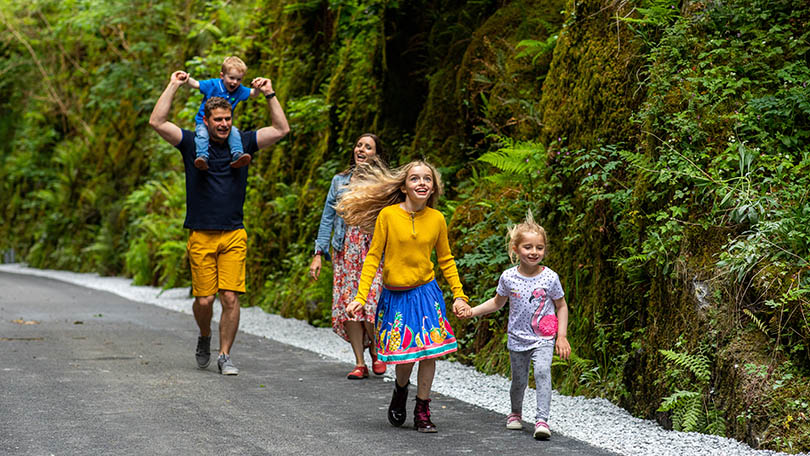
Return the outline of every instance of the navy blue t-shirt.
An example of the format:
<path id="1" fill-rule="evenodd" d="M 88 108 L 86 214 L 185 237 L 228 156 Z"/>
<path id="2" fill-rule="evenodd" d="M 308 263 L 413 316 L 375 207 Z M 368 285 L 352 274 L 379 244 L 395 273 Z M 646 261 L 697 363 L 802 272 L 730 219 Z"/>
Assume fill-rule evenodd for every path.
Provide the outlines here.
<path id="1" fill-rule="evenodd" d="M 186 193 L 186 217 L 183 227 L 194 230 L 234 230 L 243 228 L 243 206 L 245 199 L 249 165 L 241 168 L 230 168 L 232 159 L 227 141 L 221 144 L 209 140 L 209 170 L 199 171 L 194 165 L 196 150 L 194 140 L 195 132 L 183 129 L 181 142 L 176 146 L 182 154 L 185 171 Z M 255 131 L 240 132 L 245 153 L 253 155 L 258 149 Z"/>

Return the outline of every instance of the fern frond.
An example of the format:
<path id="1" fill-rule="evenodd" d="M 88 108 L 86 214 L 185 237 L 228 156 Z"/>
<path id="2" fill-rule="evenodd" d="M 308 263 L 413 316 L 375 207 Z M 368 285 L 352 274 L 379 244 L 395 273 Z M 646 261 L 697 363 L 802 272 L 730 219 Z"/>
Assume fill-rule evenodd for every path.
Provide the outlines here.
<path id="1" fill-rule="evenodd" d="M 601 367 L 597 365 L 587 370 L 583 371 L 580 377 L 580 381 L 584 384 L 591 385 L 595 385 L 601 383 L 602 375 L 599 371 Z"/>
<path id="2" fill-rule="evenodd" d="M 699 396 L 701 394 L 696 392 L 690 391 L 679 390 L 664 399 L 663 400 L 662 404 L 659 406 L 658 411 L 672 411 L 682 407 L 684 403 L 685 403 L 695 396 Z"/>
<path id="3" fill-rule="evenodd" d="M 672 416 L 673 428 L 679 431 L 690 432 L 699 429 L 698 426 L 703 414 L 702 403 L 702 395 L 698 392 L 680 390 L 665 398 L 658 410 L 661 411 L 672 411 Z"/>
<path id="4" fill-rule="evenodd" d="M 514 177 L 508 174 L 503 173 L 494 174 L 495 175 L 486 176 L 485 179 L 495 184 L 500 187 L 505 187 L 507 184 L 514 183 Z"/>
<path id="5" fill-rule="evenodd" d="M 508 174 L 516 175 L 525 174 L 530 168 L 530 162 L 529 158 L 533 152 L 526 149 L 514 149 L 506 148 L 492 152 L 488 152 L 479 157 L 478 160 L 489 164 L 501 171 Z"/>
<path id="6" fill-rule="evenodd" d="M 662 350 L 664 349 L 658 351 L 669 361 L 673 362 L 676 366 L 687 369 L 694 374 L 697 380 L 702 383 L 705 383 L 709 381 L 711 374 L 708 358 L 704 355 L 696 354 L 679 353 L 669 350 Z"/>
<path id="7" fill-rule="evenodd" d="M 705 433 L 721 436 L 725 436 L 726 430 L 725 420 L 720 411 L 713 408 L 711 408 L 707 411 L 706 418 L 707 422 L 705 428 Z"/>
<path id="8" fill-rule="evenodd" d="M 572 363 L 579 369 L 584 370 L 590 367 L 594 363 L 591 359 L 582 358 L 578 356 L 573 353 L 571 353 L 570 359 Z"/>
<path id="9" fill-rule="evenodd" d="M 767 326 L 759 319 L 748 309 L 743 309 L 743 313 L 749 317 L 766 337 L 770 338 Z"/>
<path id="10" fill-rule="evenodd" d="M 618 259 L 617 263 L 621 268 L 626 269 L 643 265 L 648 262 L 651 258 L 649 254 L 636 254 L 623 258 Z"/>
<path id="11" fill-rule="evenodd" d="M 684 405 L 678 430 L 685 432 L 693 432 L 699 430 L 699 422 L 703 415 L 702 399 L 700 393 L 695 393 L 695 395 L 687 399 Z"/>
<path id="12" fill-rule="evenodd" d="M 575 354 L 571 353 L 568 359 L 564 360 L 558 357 L 557 356 L 553 357 L 552 366 L 566 366 L 570 368 L 578 369 L 580 372 L 590 367 L 590 365 L 594 362 L 591 360 L 579 357 Z"/>

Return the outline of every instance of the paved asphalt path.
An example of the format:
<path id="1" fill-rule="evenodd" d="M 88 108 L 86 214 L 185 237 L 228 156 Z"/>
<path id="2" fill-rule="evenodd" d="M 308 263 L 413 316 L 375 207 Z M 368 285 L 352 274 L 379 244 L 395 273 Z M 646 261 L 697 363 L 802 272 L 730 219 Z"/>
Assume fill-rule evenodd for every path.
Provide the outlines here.
<path id="1" fill-rule="evenodd" d="M 611 453 L 556 434 L 550 441 L 534 441 L 527 422 L 523 432 L 507 431 L 499 414 L 438 394 L 433 394 L 433 419 L 440 431 L 436 434 L 419 434 L 412 428 L 413 387 L 411 391 L 406 427 L 394 429 L 385 418 L 393 384 L 377 377 L 358 382 L 344 379 L 351 365 L 256 336 L 239 333 L 232 356 L 241 373 L 236 377 L 219 376 L 214 359 L 206 370 L 197 369 L 194 358 L 197 330 L 191 316 L 128 300 L 115 295 L 42 278 L 0 272 L 0 455 L 369 455 L 402 454 L 436 455 L 473 454 L 606 455 Z M 219 344 L 215 335 L 212 350 Z"/>

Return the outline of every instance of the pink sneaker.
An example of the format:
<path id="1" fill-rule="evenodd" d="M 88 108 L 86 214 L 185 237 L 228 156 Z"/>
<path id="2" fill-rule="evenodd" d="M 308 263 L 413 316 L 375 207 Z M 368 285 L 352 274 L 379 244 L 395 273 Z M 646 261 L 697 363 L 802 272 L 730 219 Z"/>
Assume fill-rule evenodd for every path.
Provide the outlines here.
<path id="1" fill-rule="evenodd" d="M 551 434 L 550 429 L 548 425 L 545 421 L 540 420 L 536 422 L 534 434 L 534 438 L 540 440 L 544 440 L 550 438 Z"/>
<path id="2" fill-rule="evenodd" d="M 522 430 L 523 428 L 522 422 L 522 418 L 521 414 L 517 413 L 510 413 L 507 417 L 506 424 L 506 428 L 512 430 Z"/>

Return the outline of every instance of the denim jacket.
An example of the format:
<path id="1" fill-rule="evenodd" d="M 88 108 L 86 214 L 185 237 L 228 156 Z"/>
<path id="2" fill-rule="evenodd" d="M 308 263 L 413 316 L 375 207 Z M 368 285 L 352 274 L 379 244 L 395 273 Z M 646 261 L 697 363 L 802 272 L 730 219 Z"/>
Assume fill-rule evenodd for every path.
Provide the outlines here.
<path id="1" fill-rule="evenodd" d="M 333 177 L 323 210 L 315 246 L 315 252 L 320 251 L 327 261 L 331 261 L 329 250 L 330 235 L 332 235 L 331 240 L 331 246 L 336 250 L 342 250 L 343 246 L 346 228 L 345 220 L 336 213 L 335 208 L 339 197 L 346 189 L 351 177 L 351 172 L 344 175 L 338 174 Z"/>

